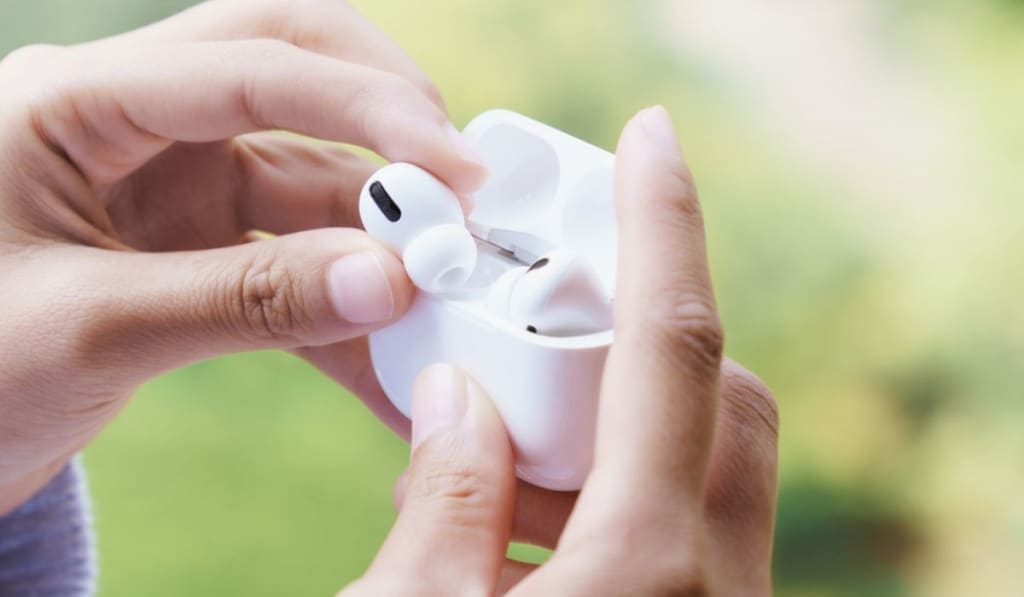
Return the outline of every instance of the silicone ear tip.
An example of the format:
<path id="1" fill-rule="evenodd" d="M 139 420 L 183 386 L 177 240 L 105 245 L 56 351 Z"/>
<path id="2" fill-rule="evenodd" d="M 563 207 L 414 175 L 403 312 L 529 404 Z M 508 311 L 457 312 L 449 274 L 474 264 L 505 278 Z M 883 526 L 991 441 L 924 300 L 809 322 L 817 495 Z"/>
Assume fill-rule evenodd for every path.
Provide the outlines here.
<path id="1" fill-rule="evenodd" d="M 466 283 L 475 269 L 477 260 L 477 247 L 468 230 L 462 226 L 451 224 L 433 227 L 425 231 L 410 242 L 403 253 L 403 259 L 407 273 L 415 285 L 425 292 L 438 293 L 454 290 Z"/>

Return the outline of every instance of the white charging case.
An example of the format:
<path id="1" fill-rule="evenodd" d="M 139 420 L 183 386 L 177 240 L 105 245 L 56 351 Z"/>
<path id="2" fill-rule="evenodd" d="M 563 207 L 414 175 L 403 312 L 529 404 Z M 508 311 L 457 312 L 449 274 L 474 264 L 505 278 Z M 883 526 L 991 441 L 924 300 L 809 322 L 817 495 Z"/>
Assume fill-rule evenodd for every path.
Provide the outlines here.
<path id="1" fill-rule="evenodd" d="M 599 388 L 605 359 L 613 337 L 612 329 L 578 337 L 549 337 L 532 333 L 490 313 L 486 307 L 488 287 L 506 270 L 528 264 L 552 248 L 566 248 L 589 261 L 610 296 L 614 293 L 617 242 L 613 190 L 614 155 L 555 129 L 511 111 L 493 110 L 476 117 L 464 130 L 464 135 L 483 157 L 491 172 L 487 184 L 476 193 L 467 226 L 476 238 L 480 253 L 477 267 L 462 291 L 445 297 L 419 292 L 410 310 L 400 321 L 369 336 L 372 361 L 383 390 L 401 412 L 410 416 L 413 381 L 426 366 L 443 361 L 464 369 L 489 393 L 502 417 L 515 451 L 517 475 L 523 480 L 555 491 L 580 489 L 592 465 Z"/>

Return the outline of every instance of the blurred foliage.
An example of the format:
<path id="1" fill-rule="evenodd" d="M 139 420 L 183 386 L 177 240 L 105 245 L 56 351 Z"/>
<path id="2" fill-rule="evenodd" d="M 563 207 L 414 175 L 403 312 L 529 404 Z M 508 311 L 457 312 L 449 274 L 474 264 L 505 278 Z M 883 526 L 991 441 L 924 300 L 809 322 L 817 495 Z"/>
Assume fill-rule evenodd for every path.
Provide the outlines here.
<path id="1" fill-rule="evenodd" d="M 838 1 L 861 9 L 857 51 L 896 74 L 835 95 L 849 102 L 824 107 L 842 127 L 824 143 L 801 144 L 819 115 L 769 101 L 789 84 L 781 79 L 752 93 L 749 64 L 723 59 L 710 36 L 703 52 L 672 12 L 685 4 L 702 9 L 744 3 L 499 1 L 449 0 L 419 4 L 392 0 L 362 1 L 355 4 L 407 49 L 441 87 L 458 124 L 486 109 L 507 106 L 612 149 L 623 121 L 644 104 L 665 103 L 676 115 L 704 200 L 715 279 L 732 356 L 760 374 L 776 392 L 783 412 L 776 576 L 780 596 L 1013 595 L 1024 564 L 1024 439 L 1019 423 L 1024 417 L 1024 319 L 1017 312 L 1024 285 L 1024 241 L 1020 235 L 1024 193 L 1024 1 Z M 327 594 L 364 570 L 393 518 L 389 487 L 406 462 L 405 447 L 374 421 L 356 400 L 287 354 L 253 354 L 201 364 L 154 381 L 87 453 L 99 534 L 103 595 Z M 72 43 L 125 30 L 174 12 L 188 2 L 107 0 L 0 0 L 0 53 L 30 42 Z M 923 119 L 920 127 L 853 118 L 907 87 L 906 116 Z M 827 68 L 834 79 L 802 81 L 809 93 L 854 80 L 860 61 Z M 814 1 L 777 9 L 799 26 Z M 871 159 L 906 144 L 898 159 Z M 757 14 L 738 12 L 756 30 Z"/>

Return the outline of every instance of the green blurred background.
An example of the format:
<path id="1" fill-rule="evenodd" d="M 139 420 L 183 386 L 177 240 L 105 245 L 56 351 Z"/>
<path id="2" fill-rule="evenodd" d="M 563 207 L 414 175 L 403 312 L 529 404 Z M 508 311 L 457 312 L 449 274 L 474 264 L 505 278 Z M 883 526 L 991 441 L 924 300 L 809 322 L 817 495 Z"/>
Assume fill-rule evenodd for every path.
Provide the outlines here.
<path id="1" fill-rule="evenodd" d="M 715 280 L 728 334 L 728 353 L 761 375 L 778 395 L 783 419 L 776 573 L 779 596 L 1024 595 L 1024 319 L 1017 310 L 1024 278 L 1024 3 L 1019 0 L 787 0 L 597 1 L 362 0 L 354 3 L 406 48 L 443 90 L 457 124 L 490 107 L 510 107 L 611 149 L 624 120 L 644 105 L 663 102 L 675 114 L 706 208 Z M 326 595 L 363 572 L 393 519 L 390 490 L 407 452 L 356 400 L 302 363 L 279 353 L 222 358 L 152 381 L 86 454 L 99 537 L 102 595 Z M 0 54 L 32 41 L 71 43 L 126 30 L 177 11 L 189 1 L 0 0 Z"/>

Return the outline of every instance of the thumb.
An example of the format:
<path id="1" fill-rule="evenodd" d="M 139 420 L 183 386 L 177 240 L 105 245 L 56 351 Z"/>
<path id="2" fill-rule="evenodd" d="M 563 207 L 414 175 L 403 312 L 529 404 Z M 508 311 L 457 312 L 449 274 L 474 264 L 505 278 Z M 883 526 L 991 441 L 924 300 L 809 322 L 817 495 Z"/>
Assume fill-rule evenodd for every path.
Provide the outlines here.
<path id="1" fill-rule="evenodd" d="M 398 318 L 408 309 L 414 290 L 398 258 L 362 231 L 350 229 L 321 229 L 225 248 L 201 251 L 151 254 L 99 251 L 89 264 L 86 316 L 77 338 L 93 349 L 86 352 L 107 370 L 112 363 L 124 370 L 140 372 L 140 378 L 216 355 L 263 348 L 289 348 L 333 343 L 363 335 Z"/>
<path id="2" fill-rule="evenodd" d="M 508 545 L 514 502 L 515 481 L 512 450 L 498 413 L 480 387 L 461 372 L 448 365 L 435 365 L 424 372 L 416 383 L 413 400 L 412 456 L 402 508 L 396 523 L 366 576 L 357 584 L 372 594 L 475 595 L 493 595 Z"/>

